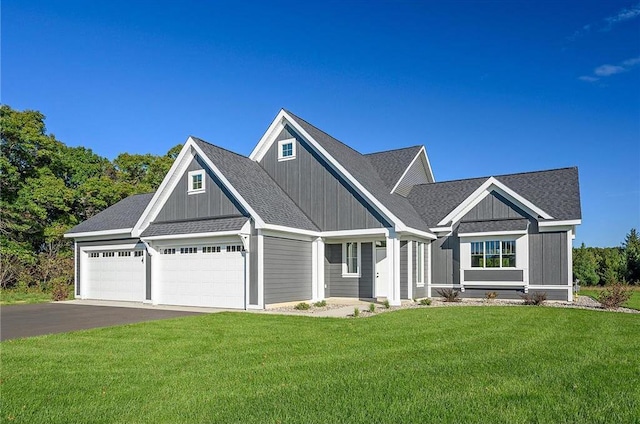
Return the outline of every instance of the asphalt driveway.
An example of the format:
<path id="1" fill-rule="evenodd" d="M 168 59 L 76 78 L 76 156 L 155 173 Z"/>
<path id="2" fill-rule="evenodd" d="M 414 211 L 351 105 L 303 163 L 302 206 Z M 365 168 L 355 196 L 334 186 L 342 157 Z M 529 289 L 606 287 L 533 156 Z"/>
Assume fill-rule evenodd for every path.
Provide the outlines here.
<path id="1" fill-rule="evenodd" d="M 156 320 L 200 314 L 197 312 L 129 308 L 121 307 L 42 303 L 44 304 L 12 305 L 0 307 L 0 340 L 12 339 L 101 327 L 105 327 L 139 322 Z"/>

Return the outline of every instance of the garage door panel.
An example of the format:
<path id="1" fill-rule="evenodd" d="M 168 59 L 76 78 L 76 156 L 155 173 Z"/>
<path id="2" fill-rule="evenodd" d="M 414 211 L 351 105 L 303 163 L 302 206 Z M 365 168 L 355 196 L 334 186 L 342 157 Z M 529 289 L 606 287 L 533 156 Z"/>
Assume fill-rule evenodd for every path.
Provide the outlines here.
<path id="1" fill-rule="evenodd" d="M 196 253 L 165 255 L 160 255 L 160 272 L 159 303 L 192 306 L 231 308 L 244 308 L 244 276 L 245 258 L 241 252 L 226 252 L 224 247 L 221 252 L 213 253 L 203 253 L 203 247 L 199 246 Z"/>
<path id="2" fill-rule="evenodd" d="M 83 285 L 86 289 L 83 297 L 94 299 L 122 301 L 143 301 L 145 286 L 145 264 L 142 256 L 135 256 L 135 250 L 127 249 L 122 252 L 128 252 L 130 256 L 118 256 L 118 251 L 100 251 L 98 257 L 93 257 L 89 254 L 87 265 L 88 270 L 85 275 L 85 281 Z M 105 255 L 105 252 L 113 252 L 113 256 Z"/>

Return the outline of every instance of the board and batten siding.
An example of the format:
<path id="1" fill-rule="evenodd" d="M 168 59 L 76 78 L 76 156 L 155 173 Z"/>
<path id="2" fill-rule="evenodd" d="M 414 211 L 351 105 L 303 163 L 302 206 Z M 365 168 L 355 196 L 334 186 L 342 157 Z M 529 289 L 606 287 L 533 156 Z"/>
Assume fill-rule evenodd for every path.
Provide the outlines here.
<path id="1" fill-rule="evenodd" d="M 325 297 L 333 297 L 364 298 L 368 299 L 373 298 L 374 280 L 373 247 L 373 243 L 361 243 L 361 270 L 360 277 L 354 277 L 342 278 L 342 244 L 325 244 Z"/>
<path id="2" fill-rule="evenodd" d="M 156 222 L 216 217 L 234 215 L 246 215 L 232 197 L 200 158 L 196 156 L 192 160 L 184 174 L 179 181 L 155 219 Z M 196 194 L 188 194 L 189 180 L 188 172 L 205 169 L 205 192 Z"/>
<path id="3" fill-rule="evenodd" d="M 516 206 L 499 194 L 495 192 L 491 192 L 460 220 L 464 222 L 473 221 L 494 220 L 516 218 L 523 218 L 528 216 Z"/>
<path id="4" fill-rule="evenodd" d="M 323 231 L 375 228 L 390 226 L 375 210 L 368 205 L 364 199 L 349 186 L 347 182 L 331 169 L 324 159 L 317 155 L 306 142 L 288 126 L 284 128 L 260 162 L 264 169 L 314 223 Z M 295 138 L 296 148 L 296 158 L 291 160 L 278 161 L 278 141 Z"/>
<path id="5" fill-rule="evenodd" d="M 264 236 L 263 250 L 264 262 L 264 304 L 270 304 L 283 302 L 308 300 L 312 298 L 312 243 L 308 241 L 302 241 L 268 236 Z"/>
<path id="6" fill-rule="evenodd" d="M 432 271 L 432 284 L 459 284 L 460 276 L 459 270 L 460 268 L 460 250 L 459 237 L 454 234 L 444 237 L 440 237 L 432 242 L 432 261 L 431 265 Z"/>
<path id="7" fill-rule="evenodd" d="M 537 233 L 529 234 L 529 285 L 569 285 L 568 277 L 567 236 L 567 232 L 550 232 L 548 233 Z"/>

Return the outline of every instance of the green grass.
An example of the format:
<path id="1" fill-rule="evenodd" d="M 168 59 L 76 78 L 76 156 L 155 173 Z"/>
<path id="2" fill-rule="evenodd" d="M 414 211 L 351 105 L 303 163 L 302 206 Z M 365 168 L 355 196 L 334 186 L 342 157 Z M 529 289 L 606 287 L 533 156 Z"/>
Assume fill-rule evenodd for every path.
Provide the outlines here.
<path id="1" fill-rule="evenodd" d="M 634 287 L 632 296 L 623 306 L 634 309 L 640 310 L 640 287 Z M 592 287 L 587 288 L 581 288 L 579 294 L 591 297 L 597 301 L 600 293 L 604 288 Z"/>
<path id="2" fill-rule="evenodd" d="M 640 415 L 640 317 L 630 314 L 543 307 L 457 307 L 402 310 L 362 319 L 333 319 L 241 313 L 213 314 L 2 342 L 2 421 L 29 423 L 142 423 L 393 423 L 441 422 L 533 423 L 613 423 L 638 422 Z"/>
<path id="3" fill-rule="evenodd" d="M 52 294 L 38 290 L 10 289 L 2 289 L 0 292 L 0 305 L 21 304 L 26 304 L 50 302 Z"/>

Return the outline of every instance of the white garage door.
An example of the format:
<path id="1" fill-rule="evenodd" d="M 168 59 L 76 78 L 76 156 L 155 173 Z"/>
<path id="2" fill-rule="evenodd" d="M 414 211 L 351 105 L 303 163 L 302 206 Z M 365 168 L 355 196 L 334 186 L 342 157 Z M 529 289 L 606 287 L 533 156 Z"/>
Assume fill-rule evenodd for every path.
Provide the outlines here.
<path id="1" fill-rule="evenodd" d="M 86 262 L 88 268 L 83 282 L 86 291 L 83 290 L 83 297 L 93 299 L 144 302 L 145 294 L 145 273 L 144 250 L 126 249 L 128 250 L 95 251 L 87 252 L 88 258 Z"/>
<path id="2" fill-rule="evenodd" d="M 213 244 L 205 246 L 173 247 L 161 248 L 159 271 L 158 303 L 176 305 L 229 308 L 244 308 L 245 257 L 242 251 L 242 245 L 234 244 L 217 245 Z"/>

